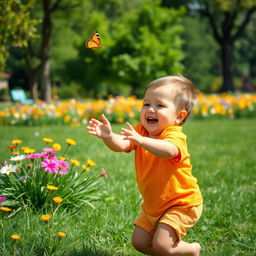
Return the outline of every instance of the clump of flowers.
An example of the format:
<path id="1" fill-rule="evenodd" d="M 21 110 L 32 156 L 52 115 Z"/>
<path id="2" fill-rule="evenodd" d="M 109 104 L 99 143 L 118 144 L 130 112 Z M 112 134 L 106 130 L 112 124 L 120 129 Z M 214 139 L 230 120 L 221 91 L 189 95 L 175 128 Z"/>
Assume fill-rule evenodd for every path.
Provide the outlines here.
<path id="1" fill-rule="evenodd" d="M 93 160 L 87 160 L 85 164 L 81 164 L 77 159 L 68 159 L 65 155 L 70 147 L 76 146 L 76 142 L 70 138 L 65 140 L 66 145 L 63 156 L 61 153 L 61 145 L 58 143 L 54 143 L 53 146 L 48 146 L 55 141 L 50 138 L 43 138 L 42 141 L 46 143 L 46 147 L 44 147 L 39 152 L 29 147 L 21 147 L 22 141 L 17 139 L 12 141 L 12 145 L 8 147 L 12 154 L 9 160 L 5 160 L 0 166 L 0 206 L 1 211 L 8 212 L 26 206 L 30 207 L 34 210 L 41 210 L 48 209 L 55 206 L 62 207 L 75 211 L 86 203 L 93 206 L 91 202 L 105 198 L 104 190 L 100 188 L 102 184 L 101 171 L 89 172 L 83 170 L 96 165 Z M 5 206 L 2 202 L 6 202 Z"/>

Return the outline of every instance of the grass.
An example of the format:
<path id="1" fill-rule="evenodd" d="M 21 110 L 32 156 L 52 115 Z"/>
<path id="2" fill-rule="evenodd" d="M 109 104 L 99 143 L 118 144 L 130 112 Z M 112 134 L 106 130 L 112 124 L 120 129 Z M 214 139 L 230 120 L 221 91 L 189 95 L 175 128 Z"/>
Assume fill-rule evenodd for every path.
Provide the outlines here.
<path id="1" fill-rule="evenodd" d="M 204 212 L 198 224 L 190 230 L 185 238 L 186 241 L 198 241 L 203 247 L 202 256 L 256 255 L 256 211 L 256 175 L 255 154 L 256 150 L 255 135 L 256 119 L 227 120 L 208 120 L 200 121 L 192 120 L 185 124 L 184 130 L 187 135 L 194 175 L 198 178 L 204 198 Z M 115 153 L 106 149 L 100 140 L 88 135 L 85 128 L 71 128 L 60 126 L 50 127 L 0 127 L 0 160 L 8 159 L 9 153 L 7 147 L 12 139 L 22 139 L 26 145 L 39 148 L 42 146 L 41 137 L 50 137 L 61 143 L 67 138 L 71 138 L 77 141 L 78 145 L 69 151 L 70 155 L 81 161 L 85 161 L 88 157 L 96 162 L 99 169 L 103 167 L 107 170 L 109 177 L 106 181 L 105 187 L 112 199 L 106 202 L 97 203 L 96 209 L 85 207 L 74 216 L 61 214 L 56 217 L 58 226 L 53 226 L 53 231 L 64 231 L 69 235 L 61 241 L 54 240 L 58 246 L 54 255 L 83 256 L 132 256 L 141 255 L 132 248 L 130 240 L 133 228 L 133 222 L 140 210 L 141 199 L 136 187 L 133 160 L 133 154 Z M 42 239 L 48 227 L 40 221 L 38 216 L 25 211 L 9 219 L 5 218 L 0 219 L 0 255 L 50 255 L 46 248 L 53 245 Z M 22 234 L 22 238 L 14 243 L 9 237 L 14 233 Z M 121 127 L 116 125 L 113 130 L 118 131 Z"/>

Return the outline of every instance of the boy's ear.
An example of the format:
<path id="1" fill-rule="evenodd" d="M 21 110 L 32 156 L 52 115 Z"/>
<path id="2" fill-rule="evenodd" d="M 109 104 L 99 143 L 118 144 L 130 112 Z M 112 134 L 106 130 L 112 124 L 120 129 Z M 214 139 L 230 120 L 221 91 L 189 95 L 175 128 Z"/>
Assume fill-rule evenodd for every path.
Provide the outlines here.
<path id="1" fill-rule="evenodd" d="M 183 121 L 184 120 L 186 119 L 187 115 L 187 111 L 185 110 L 181 110 L 178 115 L 176 119 L 177 124 L 181 124 Z"/>

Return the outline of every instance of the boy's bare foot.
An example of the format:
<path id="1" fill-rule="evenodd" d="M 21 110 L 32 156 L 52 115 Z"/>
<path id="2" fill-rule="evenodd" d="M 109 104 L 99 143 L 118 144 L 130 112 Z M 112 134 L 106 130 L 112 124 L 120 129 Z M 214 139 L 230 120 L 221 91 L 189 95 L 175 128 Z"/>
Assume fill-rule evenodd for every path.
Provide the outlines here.
<path id="1" fill-rule="evenodd" d="M 192 243 L 193 251 L 193 256 L 199 256 L 200 255 L 201 247 L 199 243 Z"/>

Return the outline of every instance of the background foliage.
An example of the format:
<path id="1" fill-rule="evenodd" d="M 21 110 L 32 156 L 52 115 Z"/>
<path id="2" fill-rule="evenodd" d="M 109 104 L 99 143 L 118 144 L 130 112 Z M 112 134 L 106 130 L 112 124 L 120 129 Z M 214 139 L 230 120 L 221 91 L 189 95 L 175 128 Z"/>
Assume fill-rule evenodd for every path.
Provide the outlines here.
<path id="1" fill-rule="evenodd" d="M 33 84 L 40 88 L 48 80 L 52 86 L 51 97 L 58 93 L 60 98 L 81 97 L 102 97 L 110 93 L 127 96 L 133 93 L 140 97 L 142 89 L 148 81 L 156 77 L 167 74 L 173 74 L 181 72 L 191 78 L 197 85 L 199 89 L 205 92 L 219 91 L 223 84 L 221 45 L 214 36 L 214 31 L 204 11 L 209 9 L 220 34 L 223 33 L 223 27 L 229 21 L 224 17 L 229 17 L 233 27 L 237 29 L 249 14 L 246 25 L 243 26 L 233 46 L 232 71 L 234 78 L 234 85 L 236 89 L 251 91 L 255 89 L 255 35 L 255 1 L 244 1 L 234 4 L 230 0 L 220 1 L 171 1 L 167 0 L 159 1 L 137 1 L 133 0 L 117 1 L 110 0 L 106 1 L 76 0 L 69 1 L 63 0 L 50 2 L 51 6 L 56 8 L 50 13 L 51 21 L 48 52 L 46 56 L 50 62 L 48 76 L 43 79 L 41 75 L 45 59 L 42 54 L 44 38 L 44 18 L 48 13 L 43 8 L 44 0 L 37 2 L 30 12 L 30 19 L 36 19 L 42 22 L 37 25 L 38 38 L 32 38 L 28 35 L 29 47 L 23 49 L 17 48 L 11 48 L 5 71 L 11 73 L 10 86 L 31 89 Z M 93 51 L 85 48 L 85 41 L 88 40 L 93 30 L 100 32 L 103 48 Z M 39 97 L 44 98 L 42 90 Z M 25 61 L 29 55 L 29 62 Z M 4 27 L 4 23 L 0 23 Z"/>

